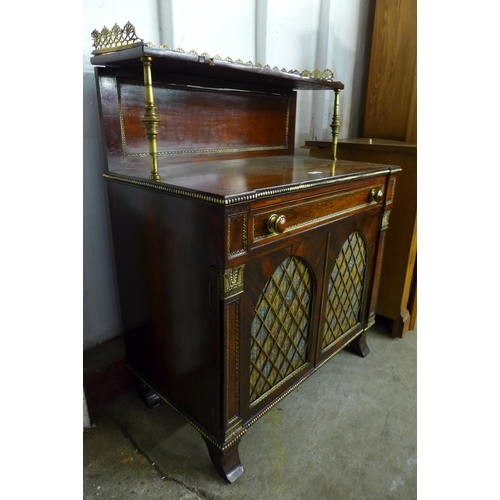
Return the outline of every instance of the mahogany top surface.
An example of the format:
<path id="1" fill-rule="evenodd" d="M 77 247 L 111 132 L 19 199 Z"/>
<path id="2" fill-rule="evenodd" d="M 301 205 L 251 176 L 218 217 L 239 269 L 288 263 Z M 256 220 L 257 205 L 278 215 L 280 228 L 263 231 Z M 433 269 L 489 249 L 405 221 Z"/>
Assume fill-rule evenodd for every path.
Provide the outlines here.
<path id="1" fill-rule="evenodd" d="M 142 69 L 141 57 L 146 56 L 152 57 L 152 70 L 154 80 L 158 75 L 157 70 L 167 75 L 171 73 L 242 83 L 250 85 L 260 85 L 300 90 L 314 90 L 343 89 L 344 85 L 339 81 L 306 77 L 277 70 L 230 61 L 215 59 L 204 56 L 145 46 L 140 46 L 104 54 L 97 55 L 91 58 L 91 63 L 100 66 L 122 67 L 132 69 Z"/>
<path id="2" fill-rule="evenodd" d="M 288 189 L 297 190 L 338 182 L 401 170 L 401 167 L 354 161 L 337 160 L 333 171 L 333 161 L 303 156 L 276 156 L 216 161 L 185 163 L 181 165 L 159 166 L 160 182 L 149 181 L 149 162 L 140 168 L 128 169 L 126 173 L 116 173 L 121 178 L 141 180 L 159 187 L 163 186 L 171 188 L 201 193 L 221 199 L 250 194 L 249 199 L 257 198 L 280 192 L 284 192 Z"/>

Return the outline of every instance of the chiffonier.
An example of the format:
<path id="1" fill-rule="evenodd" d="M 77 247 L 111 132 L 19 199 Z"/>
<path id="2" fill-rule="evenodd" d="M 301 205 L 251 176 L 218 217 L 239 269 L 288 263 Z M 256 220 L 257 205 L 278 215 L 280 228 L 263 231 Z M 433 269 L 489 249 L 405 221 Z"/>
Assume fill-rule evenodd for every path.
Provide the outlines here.
<path id="1" fill-rule="evenodd" d="M 95 66 L 106 169 L 103 175 L 107 188 L 122 323 L 128 366 L 137 378 L 145 400 L 152 407 L 161 399 L 179 413 L 204 437 L 214 468 L 231 483 L 243 473 L 237 446 L 249 427 L 346 345 L 363 357 L 367 354 L 366 331 L 374 322 L 381 258 L 399 167 L 333 159 L 339 126 L 338 97 L 343 85 L 329 72 L 293 72 L 166 48 L 155 48 L 137 38 L 131 25 L 93 33 L 95 49 L 91 61 Z M 296 93 L 303 89 L 334 93 L 332 160 L 294 156 Z"/>

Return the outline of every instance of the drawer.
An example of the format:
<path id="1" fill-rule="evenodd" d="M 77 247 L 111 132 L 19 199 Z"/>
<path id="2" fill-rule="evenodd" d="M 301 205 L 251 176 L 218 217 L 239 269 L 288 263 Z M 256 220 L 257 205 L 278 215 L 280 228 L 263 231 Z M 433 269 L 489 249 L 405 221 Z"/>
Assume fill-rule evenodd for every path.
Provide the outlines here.
<path id="1" fill-rule="evenodd" d="M 311 228 L 368 208 L 374 208 L 378 205 L 382 211 L 385 195 L 385 185 L 383 181 L 373 181 L 369 184 L 350 189 L 305 198 L 291 200 L 287 202 L 282 200 L 278 203 L 270 201 L 269 205 L 258 209 L 251 212 L 252 236 L 252 242 L 254 246 L 285 234 Z"/>

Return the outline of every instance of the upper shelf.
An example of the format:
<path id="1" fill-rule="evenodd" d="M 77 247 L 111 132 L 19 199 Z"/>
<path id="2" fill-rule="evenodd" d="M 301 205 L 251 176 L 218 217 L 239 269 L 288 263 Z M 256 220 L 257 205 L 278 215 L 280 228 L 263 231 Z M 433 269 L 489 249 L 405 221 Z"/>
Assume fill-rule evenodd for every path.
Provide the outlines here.
<path id="1" fill-rule="evenodd" d="M 94 31 L 92 35 L 94 39 L 94 55 L 91 59 L 91 64 L 99 66 L 107 66 L 142 69 L 141 57 L 147 56 L 152 58 L 152 65 L 153 71 L 172 72 L 191 76 L 251 84 L 301 90 L 321 90 L 336 89 L 341 90 L 345 87 L 341 82 L 334 79 L 333 73 L 329 70 L 321 72 L 317 70 L 311 72 L 280 69 L 249 62 L 233 61 L 228 58 L 224 59 L 217 55 L 212 57 L 205 53 L 200 55 L 193 51 L 186 53 L 182 49 L 158 48 L 144 42 L 135 35 L 135 28 L 129 22 L 122 31 L 117 25 L 111 31 L 105 28 L 100 32 Z"/>

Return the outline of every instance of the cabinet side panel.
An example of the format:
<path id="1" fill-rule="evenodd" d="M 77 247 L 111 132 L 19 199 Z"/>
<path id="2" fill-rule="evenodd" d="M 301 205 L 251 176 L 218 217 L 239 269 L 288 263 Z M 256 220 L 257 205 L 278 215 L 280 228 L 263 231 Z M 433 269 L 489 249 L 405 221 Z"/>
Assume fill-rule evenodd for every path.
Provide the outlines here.
<path id="1" fill-rule="evenodd" d="M 216 406 L 214 385 L 218 379 L 217 333 L 211 327 L 210 291 L 211 285 L 210 264 L 217 264 L 214 255 L 223 253 L 218 247 L 220 240 L 217 229 L 218 209 L 190 201 L 122 183 L 109 181 L 108 189 L 122 321 L 127 351 L 127 363 L 132 370 L 156 389 L 163 396 L 210 432 L 213 432 L 214 418 L 212 407 Z"/>
<path id="2" fill-rule="evenodd" d="M 113 72 L 106 68 L 95 68 L 95 74 L 97 87 L 98 101 L 104 157 L 106 161 L 106 170 L 109 170 L 110 158 L 119 158 L 123 156 L 119 110 L 116 80 Z"/>

